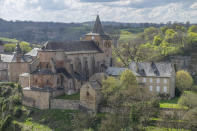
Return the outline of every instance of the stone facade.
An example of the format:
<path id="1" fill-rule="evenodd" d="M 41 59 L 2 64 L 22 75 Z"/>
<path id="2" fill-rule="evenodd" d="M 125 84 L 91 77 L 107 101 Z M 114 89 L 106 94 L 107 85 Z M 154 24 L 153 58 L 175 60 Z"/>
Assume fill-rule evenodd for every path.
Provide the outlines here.
<path id="1" fill-rule="evenodd" d="M 50 101 L 50 105 L 51 109 L 59 109 L 74 110 L 79 110 L 80 101 L 78 100 L 71 100 L 57 99 L 53 99 Z"/>
<path id="2" fill-rule="evenodd" d="M 19 80 L 19 75 L 25 73 L 29 73 L 30 71 L 29 63 L 25 62 L 11 62 L 10 64 L 9 62 L 8 69 L 9 73 L 8 71 L 9 81 L 14 82 L 18 82 Z"/>
<path id="3" fill-rule="evenodd" d="M 80 98 L 81 106 L 84 107 L 89 110 L 96 111 L 94 112 L 98 111 L 99 105 L 101 102 L 103 97 L 102 96 L 101 90 L 102 84 L 102 80 L 106 79 L 108 77 L 103 73 L 97 73 L 93 75 L 87 83 L 83 85 L 80 91 Z"/>
<path id="4" fill-rule="evenodd" d="M 143 76 L 145 77 L 141 76 L 137 76 L 137 80 L 140 86 L 148 89 L 146 90 L 153 95 L 164 94 L 168 95 L 172 98 L 174 97 L 175 93 L 175 75 L 173 79 L 173 77 L 155 77 Z"/>
<path id="5" fill-rule="evenodd" d="M 19 43 L 17 43 L 15 51 L 13 54 L 0 54 L 0 73 L 4 75 L 1 78 L 0 76 L 0 81 L 4 81 L 17 82 L 19 81 L 19 75 L 23 73 L 30 73 L 31 69 L 30 64 L 31 63 L 33 59 L 30 57 L 26 56 L 23 54 L 19 45 Z"/>
<path id="6" fill-rule="evenodd" d="M 40 109 L 49 109 L 50 105 L 49 103 L 51 95 L 52 94 L 48 91 L 33 90 L 29 88 L 24 88 L 23 91 L 23 97 L 22 104 L 30 107 L 34 107 Z"/>
<path id="7" fill-rule="evenodd" d="M 175 72 L 174 67 L 172 63 L 164 62 L 151 62 L 137 63 L 133 62 L 129 65 L 129 69 L 136 75 L 139 85 L 144 88 L 150 93 L 154 95 L 162 94 L 167 95 L 172 98 L 175 96 Z"/>

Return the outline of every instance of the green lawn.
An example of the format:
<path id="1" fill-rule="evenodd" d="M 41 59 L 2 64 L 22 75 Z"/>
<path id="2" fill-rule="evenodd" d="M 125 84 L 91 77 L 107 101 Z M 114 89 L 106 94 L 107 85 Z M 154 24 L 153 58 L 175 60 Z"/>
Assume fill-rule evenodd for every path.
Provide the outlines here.
<path id="1" fill-rule="evenodd" d="M 119 42 L 125 42 L 125 43 L 130 41 L 135 38 L 136 38 L 137 34 L 132 33 L 125 30 L 121 30 L 121 32 Z"/>
<path id="2" fill-rule="evenodd" d="M 77 94 L 69 95 L 66 94 L 61 96 L 56 97 L 56 99 L 62 99 L 75 100 L 79 100 L 80 98 L 80 93 L 75 93 Z"/>
<path id="3" fill-rule="evenodd" d="M 27 114 L 23 114 L 20 119 L 16 119 L 12 122 L 18 125 L 23 129 L 20 130 L 37 131 L 62 131 L 66 129 L 71 130 L 72 130 L 72 120 L 74 116 L 74 115 L 78 113 L 78 111 L 68 110 L 57 110 L 59 109 L 51 110 L 41 110 L 33 108 L 26 107 L 22 107 L 23 110 L 32 110 L 33 112 L 28 116 Z"/>
<path id="4" fill-rule="evenodd" d="M 151 126 L 148 126 L 146 129 L 146 131 L 191 131 L 189 130 L 180 129 L 170 128 L 164 128 Z"/>
<path id="5" fill-rule="evenodd" d="M 175 98 L 174 98 L 170 100 L 161 100 L 159 104 L 160 104 L 160 108 L 167 108 L 180 109 L 188 109 L 188 107 L 179 105 L 178 102 L 179 98 L 177 97 Z"/>
<path id="6" fill-rule="evenodd" d="M 10 43 L 17 43 L 18 41 L 19 40 L 13 39 L 2 37 L 0 37 L 0 41 L 2 41 Z"/>

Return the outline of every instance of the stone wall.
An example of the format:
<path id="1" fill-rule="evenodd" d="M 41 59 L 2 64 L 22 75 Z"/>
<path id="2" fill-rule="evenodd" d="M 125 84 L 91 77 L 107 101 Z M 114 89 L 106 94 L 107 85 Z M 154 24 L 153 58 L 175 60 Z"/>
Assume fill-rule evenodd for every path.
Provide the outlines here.
<path id="1" fill-rule="evenodd" d="M 8 74 L 7 69 L 0 69 L 0 81 L 8 81 Z"/>
<path id="2" fill-rule="evenodd" d="M 50 105 L 51 109 L 59 109 L 74 110 L 78 110 L 79 109 L 80 101 L 78 100 L 71 100 L 57 99 L 53 99 L 50 101 Z"/>
<path id="3" fill-rule="evenodd" d="M 29 63 L 23 62 L 16 63 L 18 62 L 11 62 L 13 63 L 9 63 L 8 70 L 9 81 L 14 82 L 18 82 L 19 80 L 19 75 L 23 73 L 29 73 L 30 69 L 29 67 Z"/>
<path id="4" fill-rule="evenodd" d="M 49 107 L 49 104 L 51 93 L 49 92 L 40 91 L 36 90 L 32 90 L 28 88 L 24 88 L 23 91 L 23 99 L 22 104 L 26 106 L 33 107 L 40 109 L 49 109 L 50 105 Z"/>

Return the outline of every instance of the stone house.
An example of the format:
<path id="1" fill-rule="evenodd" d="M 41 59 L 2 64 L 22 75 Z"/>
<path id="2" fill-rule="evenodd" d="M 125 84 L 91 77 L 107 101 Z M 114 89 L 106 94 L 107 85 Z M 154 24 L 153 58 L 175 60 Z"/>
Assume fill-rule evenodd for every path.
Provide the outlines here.
<path id="1" fill-rule="evenodd" d="M 13 54 L 0 54 L 0 75 L 1 73 L 0 81 L 5 81 L 18 82 L 19 78 L 19 75 L 26 72 L 30 72 L 30 66 L 29 64 L 32 60 L 33 59 L 23 54 L 19 45 L 19 43 L 17 43 L 17 45 Z"/>
<path id="2" fill-rule="evenodd" d="M 98 109 L 103 97 L 102 98 L 101 90 L 102 84 L 102 80 L 106 79 L 108 77 L 103 73 L 97 73 L 93 75 L 88 82 L 84 84 L 80 90 L 80 100 L 81 106 L 89 110 L 94 111 L 96 112 Z"/>
<path id="3" fill-rule="evenodd" d="M 145 62 L 139 63 L 133 62 L 129 65 L 129 69 L 136 75 L 139 85 L 147 89 L 149 92 L 150 93 L 154 95 L 163 94 L 169 95 L 169 97 L 173 98 L 175 95 L 175 72 L 174 67 L 171 63 L 163 62 L 156 62 L 158 63 L 150 62 Z"/>

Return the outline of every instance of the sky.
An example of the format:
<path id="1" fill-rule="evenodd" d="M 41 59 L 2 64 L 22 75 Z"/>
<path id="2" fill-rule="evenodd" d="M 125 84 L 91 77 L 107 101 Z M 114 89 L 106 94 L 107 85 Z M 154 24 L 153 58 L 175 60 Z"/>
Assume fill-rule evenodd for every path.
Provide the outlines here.
<path id="1" fill-rule="evenodd" d="M 95 20 L 97 14 L 99 14 L 102 21 L 128 22 L 134 22 L 138 23 L 143 22 L 162 23 L 161 22 L 165 23 L 169 21 L 173 21 L 184 22 L 189 21 L 192 23 L 197 23 L 197 0 L 0 0 L 0 18 L 8 20 L 38 21 L 42 21 L 65 22 L 67 23 L 72 22 L 80 22 L 91 21 Z"/>

